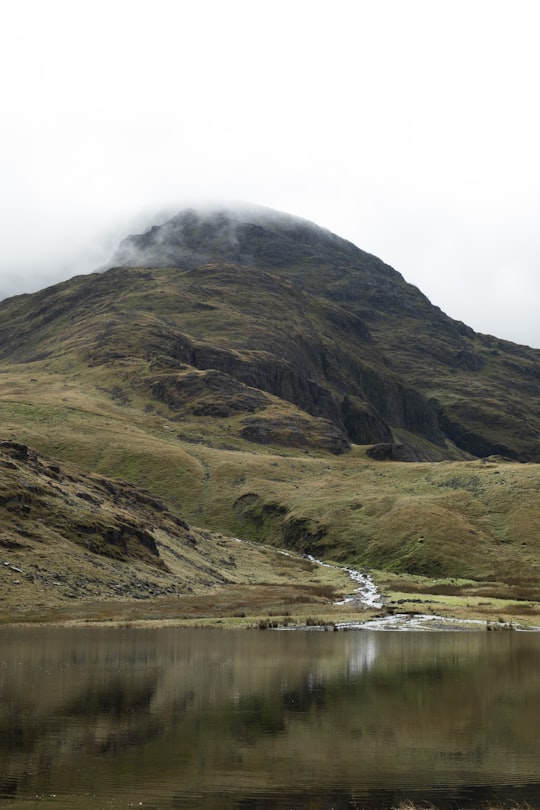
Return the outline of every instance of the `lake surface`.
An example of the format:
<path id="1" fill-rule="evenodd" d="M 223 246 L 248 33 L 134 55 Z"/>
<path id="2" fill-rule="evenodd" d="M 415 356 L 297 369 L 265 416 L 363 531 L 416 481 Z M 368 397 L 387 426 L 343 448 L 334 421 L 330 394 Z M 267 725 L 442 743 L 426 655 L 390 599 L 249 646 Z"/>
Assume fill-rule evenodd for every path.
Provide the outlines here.
<path id="1" fill-rule="evenodd" d="M 26 808 L 207 808 L 228 810 L 388 808 L 406 799 L 432 802 L 441 807 L 478 806 L 488 800 L 526 802 L 540 808 L 540 634 L 509 632 L 490 633 L 267 632 L 258 631 L 0 628 L 0 807 Z"/>

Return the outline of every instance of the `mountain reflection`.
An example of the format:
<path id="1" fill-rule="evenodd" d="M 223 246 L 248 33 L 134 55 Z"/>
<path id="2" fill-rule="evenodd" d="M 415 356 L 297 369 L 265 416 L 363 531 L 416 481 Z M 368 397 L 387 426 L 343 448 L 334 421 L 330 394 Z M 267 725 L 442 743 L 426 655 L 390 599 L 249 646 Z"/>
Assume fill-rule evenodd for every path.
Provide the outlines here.
<path id="1" fill-rule="evenodd" d="M 115 808 L 139 800 L 154 807 L 211 807 L 219 794 L 219 807 L 278 807 L 292 795 L 330 796 L 335 808 L 357 800 L 375 805 L 390 791 L 432 799 L 438 791 L 495 790 L 497 785 L 529 785 L 536 777 L 540 746 L 535 723 L 540 709 L 540 638 L 524 634 L 401 634 L 289 632 L 276 633 L 175 630 L 9 629 L 0 630 L 0 797 L 22 802 L 31 797 L 55 794 L 57 807 L 77 794 L 77 806 L 115 799 Z M 321 807 L 325 804 L 295 803 L 294 807 Z"/>

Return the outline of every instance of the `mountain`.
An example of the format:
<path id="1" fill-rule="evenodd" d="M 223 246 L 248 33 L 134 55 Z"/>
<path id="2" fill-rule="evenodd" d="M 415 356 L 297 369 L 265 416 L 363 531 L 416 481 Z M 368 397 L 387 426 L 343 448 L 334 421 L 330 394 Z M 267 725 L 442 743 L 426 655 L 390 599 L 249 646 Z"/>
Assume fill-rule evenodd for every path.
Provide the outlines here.
<path id="1" fill-rule="evenodd" d="M 71 353 L 92 367 L 135 359 L 151 365 L 151 372 L 127 383 L 175 412 L 223 419 L 243 415 L 236 432 L 251 441 L 276 445 L 316 447 L 340 454 L 355 444 L 386 444 L 380 451 L 393 458 L 414 460 L 499 455 L 522 461 L 540 461 L 540 414 L 536 405 L 540 390 L 540 351 L 482 335 L 448 317 L 395 270 L 346 241 L 306 221 L 257 207 L 237 210 L 184 211 L 162 225 L 123 240 L 108 272 L 76 278 L 32 296 L 17 297 L 0 304 L 0 358 L 25 363 L 37 358 L 55 362 Z"/>
<path id="2" fill-rule="evenodd" d="M 535 463 L 540 460 L 540 351 L 482 334 L 447 316 L 395 270 L 349 242 L 305 220 L 253 206 L 230 209 L 186 210 L 144 233 L 125 238 L 107 270 L 73 278 L 33 294 L 17 296 L 0 303 L 0 411 L 4 443 L 24 446 L 47 468 L 76 465 L 80 482 L 68 498 L 48 500 L 39 510 L 69 509 L 64 521 L 71 556 L 89 537 L 77 514 L 81 504 L 92 504 L 98 519 L 84 554 L 113 560 L 115 566 L 152 566 L 152 578 L 173 552 L 162 551 L 151 526 L 161 508 L 166 525 L 159 537 L 169 536 L 180 558 L 198 531 L 261 541 L 320 557 L 420 577 L 457 577 L 501 583 L 529 599 L 540 585 L 540 538 L 531 497 L 538 483 Z M 170 575 L 184 594 L 191 578 L 201 588 L 269 580 L 267 567 L 248 564 L 242 578 L 230 578 L 213 534 L 206 537 L 207 579 L 193 576 L 192 560 Z M 30 516 L 11 510 L 9 498 L 3 502 L 8 548 L 24 555 L 24 535 Z M 122 506 L 123 520 L 103 499 L 105 487 Z M 46 475 L 35 461 L 33 475 Z"/>

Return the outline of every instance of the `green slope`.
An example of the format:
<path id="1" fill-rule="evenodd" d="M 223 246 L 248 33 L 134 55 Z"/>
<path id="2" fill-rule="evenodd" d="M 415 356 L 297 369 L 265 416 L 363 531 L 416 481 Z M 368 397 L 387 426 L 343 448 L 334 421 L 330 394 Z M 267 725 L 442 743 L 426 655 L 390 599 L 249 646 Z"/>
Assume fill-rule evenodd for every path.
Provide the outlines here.
<path id="1" fill-rule="evenodd" d="M 432 584 L 452 577 L 486 583 L 501 596 L 536 600 L 539 582 L 539 534 L 535 496 L 539 483 L 536 463 L 540 455 L 538 399 L 540 388 L 540 352 L 481 335 L 450 319 L 384 263 L 311 223 L 262 211 L 235 215 L 183 213 L 166 225 L 125 241 L 115 259 L 144 263 L 74 278 L 32 295 L 19 296 L 0 303 L 0 414 L 4 439 L 25 444 L 53 460 L 78 464 L 82 470 L 126 481 L 160 498 L 171 515 L 206 530 L 286 547 L 344 563 L 428 579 Z M 219 554 L 212 564 L 216 583 L 222 573 Z M 5 522 L 14 517 L 3 506 Z"/>

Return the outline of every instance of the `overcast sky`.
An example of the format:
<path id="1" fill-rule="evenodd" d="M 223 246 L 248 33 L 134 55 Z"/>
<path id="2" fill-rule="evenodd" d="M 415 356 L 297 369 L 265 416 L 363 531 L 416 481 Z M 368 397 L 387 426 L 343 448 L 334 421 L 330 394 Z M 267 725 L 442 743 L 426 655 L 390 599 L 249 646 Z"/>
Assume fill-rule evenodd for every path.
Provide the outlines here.
<path id="1" fill-rule="evenodd" d="M 447 313 L 480 331 L 540 348 L 540 106 L 538 102 L 540 4 L 534 0 L 221 0 L 91 0 L 0 0 L 0 247 L 0 297 L 39 288 L 103 264 L 121 238 L 189 202 L 236 199 L 273 207 L 317 222 L 391 264 Z"/>

